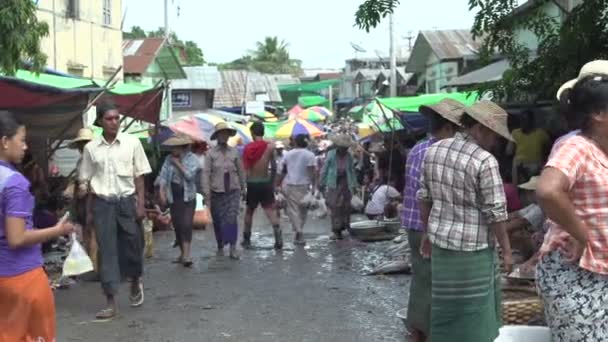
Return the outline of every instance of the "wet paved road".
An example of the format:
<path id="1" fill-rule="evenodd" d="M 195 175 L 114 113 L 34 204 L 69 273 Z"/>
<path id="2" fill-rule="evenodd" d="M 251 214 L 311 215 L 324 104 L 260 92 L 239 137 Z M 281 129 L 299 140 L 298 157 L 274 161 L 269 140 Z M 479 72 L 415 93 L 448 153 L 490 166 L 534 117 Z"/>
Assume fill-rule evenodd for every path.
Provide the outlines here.
<path id="1" fill-rule="evenodd" d="M 233 341 L 269 342 L 280 341 L 308 342 L 325 341 L 406 341 L 403 325 L 395 316 L 395 312 L 407 303 L 408 276 L 362 276 L 369 268 L 383 260 L 382 253 L 392 242 L 368 244 L 347 240 L 337 243 L 329 242 L 327 234 L 328 220 L 312 220 L 305 228 L 308 245 L 304 248 L 294 248 L 289 225 L 284 223 L 287 244 L 284 251 L 278 253 L 271 249 L 273 241 L 265 217 L 256 214 L 254 241 L 257 249 L 243 252 L 242 260 L 236 262 L 215 255 L 212 229 L 196 233 L 193 244 L 195 265 L 191 270 L 170 263 L 175 257 L 176 250 L 171 249 L 172 232 L 162 232 L 155 235 L 155 257 L 147 262 L 145 283 L 146 289 L 146 302 L 142 308 L 134 309 L 127 306 L 128 287 L 124 288 L 120 296 L 121 316 L 110 323 L 97 323 L 92 321 L 94 313 L 104 303 L 97 283 L 81 282 L 69 289 L 56 292 L 57 309 L 58 341 L 185 342 L 210 341 L 226 342 Z"/>

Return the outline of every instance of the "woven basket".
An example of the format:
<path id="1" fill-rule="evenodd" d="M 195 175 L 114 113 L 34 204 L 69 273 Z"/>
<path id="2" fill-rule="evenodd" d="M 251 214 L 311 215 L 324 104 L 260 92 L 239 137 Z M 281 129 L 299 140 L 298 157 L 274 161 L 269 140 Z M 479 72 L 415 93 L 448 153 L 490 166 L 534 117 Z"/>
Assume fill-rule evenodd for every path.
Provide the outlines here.
<path id="1" fill-rule="evenodd" d="M 527 325 L 532 320 L 544 316 L 544 307 L 542 302 L 534 290 L 527 288 L 519 288 L 512 287 L 503 289 L 502 311 L 503 325 Z"/>

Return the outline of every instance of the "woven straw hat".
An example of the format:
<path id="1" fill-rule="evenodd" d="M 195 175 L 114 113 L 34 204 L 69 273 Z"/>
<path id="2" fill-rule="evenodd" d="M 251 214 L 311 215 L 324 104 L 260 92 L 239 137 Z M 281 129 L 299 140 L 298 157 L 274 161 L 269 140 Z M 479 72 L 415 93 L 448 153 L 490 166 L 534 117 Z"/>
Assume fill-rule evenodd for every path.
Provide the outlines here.
<path id="1" fill-rule="evenodd" d="M 350 136 L 346 134 L 336 134 L 330 138 L 331 142 L 337 147 L 352 147 L 354 144 L 354 142 Z"/>
<path id="2" fill-rule="evenodd" d="M 559 100 L 562 94 L 566 89 L 570 89 L 574 87 L 578 81 L 588 76 L 593 75 L 608 75 L 608 60 L 596 60 L 586 63 L 581 69 L 578 77 L 567 82 L 562 85 L 557 92 L 557 99 Z"/>
<path id="3" fill-rule="evenodd" d="M 193 143 L 192 139 L 184 135 L 178 135 L 168 139 L 164 142 L 161 144 L 164 146 L 173 147 L 189 145 Z"/>
<path id="4" fill-rule="evenodd" d="M 464 112 L 471 116 L 474 119 L 484 126 L 510 141 L 514 141 L 509 131 L 507 122 L 508 118 L 507 112 L 499 106 L 493 102 L 485 100 L 483 100 L 465 108 Z"/>
<path id="5" fill-rule="evenodd" d="M 461 126 L 460 120 L 462 115 L 464 111 L 465 106 L 461 103 L 457 101 L 452 99 L 446 98 L 436 104 L 432 105 L 426 105 L 420 106 L 419 110 L 422 114 L 429 115 L 437 114 L 455 124 Z"/>
<path id="6" fill-rule="evenodd" d="M 217 138 L 217 134 L 222 131 L 227 131 L 231 134 L 228 135 L 231 137 L 237 134 L 236 130 L 232 128 L 225 122 L 221 122 L 217 124 L 216 124 L 214 133 L 211 135 L 210 140 L 214 140 Z"/>
<path id="7" fill-rule="evenodd" d="M 524 183 L 519 185 L 519 188 L 526 190 L 528 190 L 533 191 L 537 189 L 537 185 L 539 177 L 540 176 L 534 176 L 530 178 L 528 182 Z"/>
<path id="8" fill-rule="evenodd" d="M 72 140 L 73 141 L 69 144 L 69 148 L 76 148 L 76 144 L 80 142 L 88 142 L 94 139 L 94 134 L 92 130 L 87 128 L 83 128 L 79 130 L 76 138 Z"/>

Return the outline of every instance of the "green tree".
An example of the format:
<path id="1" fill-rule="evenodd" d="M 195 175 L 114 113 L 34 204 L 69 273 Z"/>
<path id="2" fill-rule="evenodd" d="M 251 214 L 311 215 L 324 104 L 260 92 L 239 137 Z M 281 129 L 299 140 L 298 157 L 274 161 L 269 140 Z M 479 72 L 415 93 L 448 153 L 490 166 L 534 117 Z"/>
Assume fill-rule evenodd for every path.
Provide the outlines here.
<path id="1" fill-rule="evenodd" d="M 39 22 L 36 15 L 36 5 L 33 1 L 27 0 L 3 0 L 0 9 L 0 73 L 13 76 L 20 67 L 21 69 L 23 61 L 31 63 L 33 71 L 41 71 L 44 67 L 48 56 L 42 52 L 40 48 L 40 42 L 43 37 L 47 36 L 49 31 L 48 24 L 44 22 Z"/>
<path id="2" fill-rule="evenodd" d="M 469 9 L 476 12 L 472 32 L 475 37 L 483 40 L 480 56 L 482 61 L 489 63 L 493 56 L 503 56 L 509 60 L 510 69 L 504 73 L 502 80 L 477 86 L 473 88 L 482 92 L 491 92 L 498 100 L 517 101 L 534 101 L 542 99 L 554 99 L 556 90 L 564 82 L 575 77 L 582 65 L 591 60 L 608 58 L 608 0 L 588 0 L 582 1 L 570 11 L 562 6 L 563 2 L 555 0 L 531 0 L 525 11 L 515 11 L 519 3 L 515 0 L 469 0 Z M 355 24 L 362 29 L 368 30 L 378 24 L 384 16 L 397 6 L 400 0 L 366 0 L 360 7 L 356 14 Z M 518 31 L 531 31 L 537 37 L 538 45 L 536 50 L 532 51 L 518 40 Z M 556 17 L 547 15 L 543 10 L 543 6 L 550 2 L 560 9 L 561 15 Z M 384 5 L 378 6 L 378 1 Z"/>
<path id="3" fill-rule="evenodd" d="M 190 66 L 197 66 L 204 65 L 205 61 L 203 52 L 196 42 L 192 41 L 185 41 L 180 40 L 175 32 L 170 32 L 169 40 L 175 48 L 184 49 L 186 57 L 185 65 Z M 130 32 L 123 32 L 123 38 L 128 39 L 140 39 L 148 37 L 153 38 L 165 37 L 164 28 L 160 27 L 157 30 L 145 32 L 140 26 L 133 26 Z"/>
<path id="4" fill-rule="evenodd" d="M 130 32 L 123 32 L 123 39 L 139 39 L 146 38 L 147 36 L 146 32 L 139 26 L 133 26 Z"/>
<path id="5" fill-rule="evenodd" d="M 275 74 L 287 74 L 300 75 L 302 72 L 302 64 L 301 60 L 291 58 L 288 50 L 289 44 L 283 40 L 281 40 L 277 37 L 267 37 L 262 41 L 256 42 L 256 48 L 244 56 L 228 63 L 218 65 L 221 70 L 254 70 L 262 73 Z"/>

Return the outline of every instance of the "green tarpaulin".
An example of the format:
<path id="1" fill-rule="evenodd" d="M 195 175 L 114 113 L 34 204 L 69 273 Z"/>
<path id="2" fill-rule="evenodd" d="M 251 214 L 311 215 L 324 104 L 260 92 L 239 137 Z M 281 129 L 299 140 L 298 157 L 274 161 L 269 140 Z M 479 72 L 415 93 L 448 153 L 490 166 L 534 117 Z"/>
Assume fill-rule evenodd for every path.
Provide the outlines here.
<path id="1" fill-rule="evenodd" d="M 380 98 L 380 102 L 393 109 L 404 112 L 418 112 L 421 105 L 432 105 L 437 103 L 446 98 L 454 99 L 466 105 L 471 105 L 478 100 L 478 93 L 438 93 L 436 94 L 428 94 L 412 97 L 410 97 Z"/>
<path id="2" fill-rule="evenodd" d="M 316 95 L 314 96 L 300 96 L 298 99 L 298 103 L 301 107 L 306 108 L 314 106 L 322 106 L 326 107 L 330 104 L 329 103 L 328 99 L 322 96 Z"/>
<path id="3" fill-rule="evenodd" d="M 278 87 L 281 92 L 317 92 L 339 83 L 342 81 L 340 80 L 325 80 L 325 81 L 297 84 L 281 85 Z"/>

